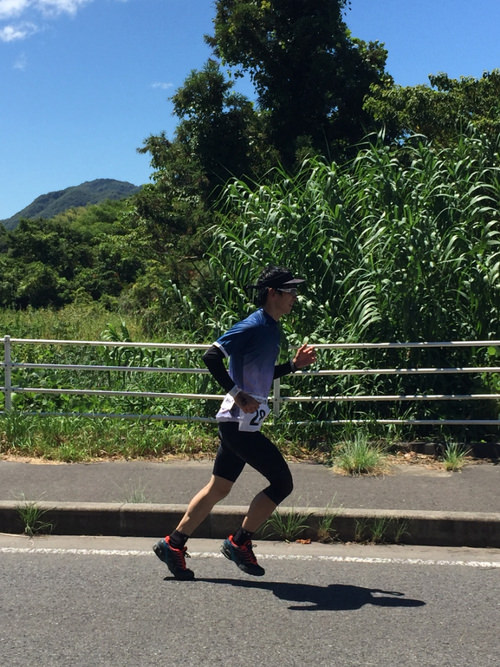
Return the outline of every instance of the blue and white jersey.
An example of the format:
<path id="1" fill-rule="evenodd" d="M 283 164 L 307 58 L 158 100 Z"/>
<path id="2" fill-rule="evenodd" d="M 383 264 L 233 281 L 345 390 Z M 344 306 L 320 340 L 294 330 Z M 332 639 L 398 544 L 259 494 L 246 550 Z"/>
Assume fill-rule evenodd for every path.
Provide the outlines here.
<path id="1" fill-rule="evenodd" d="M 246 392 L 256 397 L 267 399 L 273 382 L 275 364 L 279 353 L 280 337 L 280 330 L 277 322 L 261 308 L 243 320 L 237 323 L 214 343 L 229 360 L 229 374 L 236 385 Z M 223 420 L 237 420 L 240 410 L 234 404 L 230 410 L 220 409 L 216 418 Z"/>

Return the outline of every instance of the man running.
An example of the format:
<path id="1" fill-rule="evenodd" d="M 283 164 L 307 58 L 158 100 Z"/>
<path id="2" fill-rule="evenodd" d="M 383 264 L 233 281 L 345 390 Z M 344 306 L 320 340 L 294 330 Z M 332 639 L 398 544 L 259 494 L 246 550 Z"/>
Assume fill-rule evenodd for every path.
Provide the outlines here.
<path id="1" fill-rule="evenodd" d="M 247 463 L 263 475 L 270 483 L 252 501 L 242 523 L 235 532 L 224 540 L 221 550 L 225 557 L 235 562 L 240 569 L 250 575 L 261 576 L 266 571 L 258 564 L 253 552 L 251 539 L 256 530 L 266 521 L 275 509 L 292 492 L 293 484 L 290 469 L 276 446 L 260 432 L 261 423 L 269 413 L 267 399 L 274 379 L 308 366 L 316 360 L 315 347 L 304 344 L 297 351 L 292 360 L 276 366 L 280 341 L 279 319 L 290 312 L 297 298 L 297 286 L 305 281 L 294 277 L 288 269 L 269 265 L 261 274 L 256 285 L 249 286 L 257 290 L 257 304 L 260 308 L 226 332 L 204 354 L 203 359 L 213 377 L 227 393 L 216 416 L 219 426 L 220 445 L 216 456 L 210 481 L 191 499 L 186 512 L 174 531 L 154 545 L 153 551 L 168 567 L 175 578 L 185 580 L 194 579 L 194 572 L 186 567 L 187 540 L 220 500 L 226 497 Z M 229 357 L 229 373 L 223 362 Z"/>

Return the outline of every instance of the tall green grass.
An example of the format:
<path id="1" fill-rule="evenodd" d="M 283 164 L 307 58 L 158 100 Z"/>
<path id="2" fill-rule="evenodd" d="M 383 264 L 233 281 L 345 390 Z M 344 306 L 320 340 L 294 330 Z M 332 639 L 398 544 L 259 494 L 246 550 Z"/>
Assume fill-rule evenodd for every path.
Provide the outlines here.
<path id="1" fill-rule="evenodd" d="M 254 280 L 259 268 L 269 262 L 286 265 L 307 278 L 307 285 L 292 315 L 282 321 L 287 344 L 295 345 L 306 339 L 313 343 L 333 342 L 436 341 L 498 338 L 500 327 L 500 191 L 499 146 L 470 131 L 452 148 L 438 149 L 419 135 L 408 139 L 404 145 L 387 146 L 377 140 L 360 148 L 357 158 L 348 165 L 331 164 L 315 159 L 305 162 L 300 173 L 292 177 L 278 170 L 274 183 L 253 187 L 236 180 L 227 189 L 228 212 L 213 231 L 210 264 L 215 288 L 212 309 L 205 313 L 201 329 L 223 329 L 251 307 L 244 286 Z M 331 393 L 474 393 L 482 390 L 485 378 L 469 375 L 448 377 L 434 375 L 395 377 L 381 376 L 361 379 L 348 377 L 313 382 L 315 387 Z M 321 352 L 320 367 L 383 367 L 488 365 L 487 350 L 433 349 L 422 351 Z M 406 410 L 408 418 L 429 415 L 429 404 L 420 403 L 411 408 L 406 405 L 334 405 L 314 409 L 319 418 L 365 416 L 369 413 L 384 417 Z M 433 405 L 444 416 L 495 416 L 494 402 Z M 302 416 L 300 408 L 293 410 L 296 417 Z"/>
<path id="2" fill-rule="evenodd" d="M 83 300 L 68 305 L 60 309 L 42 308 L 38 309 L 28 308 L 26 310 L 0 309 L 0 335 L 7 335 L 18 338 L 58 339 L 73 340 L 101 340 L 107 331 L 119 331 L 125 319 L 128 335 L 134 340 L 145 340 L 140 319 L 118 312 L 111 312 L 98 302 L 87 300 Z"/>
<path id="3" fill-rule="evenodd" d="M 179 368 L 203 366 L 200 351 L 127 347 L 123 345 L 110 347 L 29 343 L 25 345 L 17 343 L 12 348 L 15 361 L 24 363 L 98 365 L 131 367 L 131 371 L 99 371 L 44 368 L 14 369 L 12 375 L 12 385 L 48 388 L 67 388 L 176 393 L 221 393 L 207 374 L 135 373 L 132 367 Z M 0 324 L 11 337 L 75 340 L 106 340 L 123 343 L 147 339 L 137 322 L 130 320 L 130 327 L 119 314 L 113 314 L 90 304 L 75 304 L 57 312 L 50 310 L 6 311 L 0 312 Z M 214 414 L 214 402 L 171 398 L 111 397 L 86 395 L 76 396 L 71 395 L 14 393 L 12 399 L 15 410 L 42 412 L 58 412 L 144 414 L 163 414 L 209 416 Z M 0 396 L 0 409 L 4 407 Z"/>
<path id="4" fill-rule="evenodd" d="M 229 212 L 216 229 L 211 254 L 213 273 L 219 288 L 209 324 L 213 326 L 230 311 L 233 318 L 247 303 L 243 288 L 268 261 L 288 265 L 307 278 L 307 291 L 286 329 L 316 341 L 431 340 L 498 336 L 500 321 L 500 176 L 497 147 L 485 146 L 486 138 L 464 135 L 457 147 L 438 150 L 421 137 L 415 137 L 402 147 L 388 147 L 376 142 L 361 149 L 354 163 L 343 166 L 312 160 L 305 163 L 301 172 L 293 178 L 279 171 L 273 184 L 253 189 L 240 181 L 228 186 Z"/>

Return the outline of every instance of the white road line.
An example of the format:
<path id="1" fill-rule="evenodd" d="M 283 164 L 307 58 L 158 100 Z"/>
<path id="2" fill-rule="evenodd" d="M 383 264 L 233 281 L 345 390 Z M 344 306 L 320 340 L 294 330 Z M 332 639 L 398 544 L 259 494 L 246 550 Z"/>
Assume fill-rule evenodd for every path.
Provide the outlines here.
<path id="1" fill-rule="evenodd" d="M 306 555 L 290 554 L 276 555 L 268 554 L 259 554 L 259 560 L 286 560 L 311 561 L 318 560 L 339 563 L 386 564 L 436 566 L 486 568 L 500 568 L 500 562 L 489 561 L 459 560 L 443 560 L 412 558 L 353 557 L 349 556 Z M 154 555 L 152 551 L 136 550 L 83 549 L 79 548 L 44 548 L 38 547 L 34 548 L 0 547 L 0 553 L 66 555 L 99 556 L 145 556 L 149 557 Z M 223 558 L 222 554 L 211 552 L 190 552 L 191 556 L 199 558 Z"/>

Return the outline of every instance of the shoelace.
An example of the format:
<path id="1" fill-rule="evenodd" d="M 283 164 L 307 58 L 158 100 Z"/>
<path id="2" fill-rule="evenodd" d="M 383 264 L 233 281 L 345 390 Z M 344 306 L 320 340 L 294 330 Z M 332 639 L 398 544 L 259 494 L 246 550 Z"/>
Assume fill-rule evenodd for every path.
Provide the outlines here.
<path id="1" fill-rule="evenodd" d="M 186 565 L 185 558 L 190 558 L 191 556 L 187 551 L 187 547 L 183 547 L 182 549 L 178 549 L 174 547 L 171 547 L 172 551 L 174 554 L 179 567 L 182 569 L 187 569 Z"/>
<path id="2" fill-rule="evenodd" d="M 253 546 L 250 540 L 239 547 L 242 553 L 244 560 L 253 564 L 257 564 L 257 560 L 253 552 Z"/>

